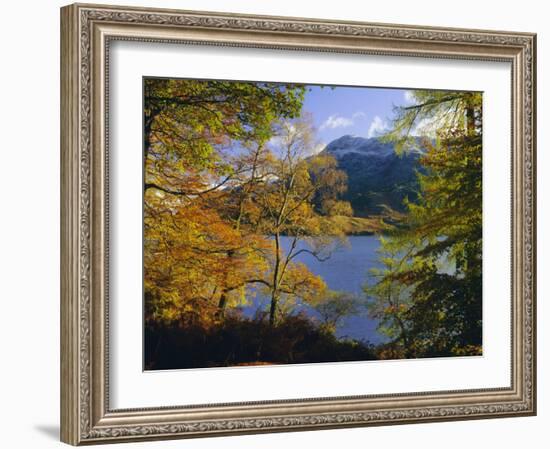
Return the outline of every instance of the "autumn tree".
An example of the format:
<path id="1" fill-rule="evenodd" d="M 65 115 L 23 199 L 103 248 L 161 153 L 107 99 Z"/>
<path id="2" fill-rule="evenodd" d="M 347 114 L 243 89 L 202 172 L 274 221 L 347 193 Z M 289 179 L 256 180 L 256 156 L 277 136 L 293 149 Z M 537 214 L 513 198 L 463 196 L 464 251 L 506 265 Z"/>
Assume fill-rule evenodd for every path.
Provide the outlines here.
<path id="1" fill-rule="evenodd" d="M 326 286 L 321 278 L 312 274 L 305 265 L 296 262 L 297 257 L 304 254 L 322 261 L 327 259 L 342 233 L 322 217 L 315 209 L 313 202 L 315 195 L 335 197 L 335 193 L 345 191 L 345 178 L 338 169 L 333 158 L 324 156 L 312 157 L 313 150 L 316 146 L 311 122 L 307 118 L 299 120 L 283 121 L 280 125 L 276 138 L 270 150 L 273 155 L 264 188 L 258 191 L 254 201 L 258 208 L 255 223 L 258 232 L 269 236 L 273 247 L 267 258 L 270 268 L 269 274 L 264 283 L 265 289 L 271 298 L 269 315 L 270 323 L 275 324 L 281 309 L 281 300 L 291 301 L 298 298 L 307 302 L 313 302 L 326 290 Z M 288 247 L 284 248 L 282 242 L 284 236 L 289 238 Z"/>
<path id="2" fill-rule="evenodd" d="M 145 190 L 154 189 L 177 195 L 198 195 L 208 187 L 210 191 L 221 186 L 230 179 L 234 168 L 223 159 L 224 153 L 235 144 L 253 141 L 263 143 L 270 139 L 274 121 L 283 118 L 294 118 L 300 114 L 305 89 L 301 86 L 266 83 L 250 83 L 227 81 L 212 81 L 146 78 L 144 82 L 144 138 Z"/>
<path id="3" fill-rule="evenodd" d="M 254 143 L 261 146 L 271 137 L 275 120 L 295 117 L 300 113 L 304 89 L 298 86 L 273 84 L 163 79 L 145 79 L 144 84 L 144 260 L 146 317 L 153 320 L 211 320 L 226 303 L 244 301 L 244 282 L 257 277 L 264 267 L 259 251 L 262 238 L 242 232 L 237 222 L 227 221 L 219 208 L 211 206 L 223 200 L 223 189 L 229 187 L 236 192 L 256 177 L 248 164 L 238 164 L 235 158 L 236 149 Z"/>
<path id="4" fill-rule="evenodd" d="M 340 215 L 349 216 L 353 216 L 353 210 L 350 203 L 341 199 L 348 189 L 348 179 L 347 174 L 343 171 L 338 169 L 338 163 L 334 156 L 327 153 L 322 153 L 308 159 L 308 169 L 311 181 L 316 187 L 312 200 L 317 213 L 326 216 Z"/>

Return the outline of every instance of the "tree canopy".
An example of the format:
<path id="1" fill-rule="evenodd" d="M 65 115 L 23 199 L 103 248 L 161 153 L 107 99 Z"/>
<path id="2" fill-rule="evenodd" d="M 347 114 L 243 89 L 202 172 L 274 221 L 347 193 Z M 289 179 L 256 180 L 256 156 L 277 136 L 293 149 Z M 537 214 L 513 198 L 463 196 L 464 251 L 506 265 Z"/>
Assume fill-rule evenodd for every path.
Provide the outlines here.
<path id="1" fill-rule="evenodd" d="M 299 301 L 313 302 L 327 289 L 324 281 L 294 259 L 305 252 L 316 258 L 329 249 L 330 242 L 339 232 L 332 226 L 332 237 L 327 238 L 328 222 L 319 221 L 320 212 L 312 202 L 318 197 L 323 205 L 330 198 L 333 210 L 346 208 L 339 200 L 339 193 L 345 191 L 345 176 L 337 169 L 334 159 L 329 157 L 313 157 L 315 143 L 310 121 L 301 117 L 304 86 L 224 81 L 146 79 L 144 85 L 144 156 L 145 172 L 144 195 L 146 316 L 147 320 L 211 325 L 224 318 L 229 307 L 245 303 L 257 291 L 266 291 L 271 299 L 269 322 L 274 325 L 279 315 Z M 284 250 L 280 244 L 283 234 L 294 238 L 290 249 Z M 298 241 L 308 238 L 312 249 L 298 248 Z"/>

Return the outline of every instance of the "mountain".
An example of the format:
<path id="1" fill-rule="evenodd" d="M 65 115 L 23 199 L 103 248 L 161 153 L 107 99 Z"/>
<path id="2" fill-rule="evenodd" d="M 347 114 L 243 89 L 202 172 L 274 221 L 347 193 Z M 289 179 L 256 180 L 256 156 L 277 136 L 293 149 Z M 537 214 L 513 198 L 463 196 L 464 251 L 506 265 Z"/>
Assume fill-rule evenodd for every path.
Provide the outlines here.
<path id="1" fill-rule="evenodd" d="M 405 149 L 401 154 L 396 154 L 393 143 L 385 143 L 376 138 L 366 138 L 348 135 L 344 135 L 328 144 L 322 152 L 330 154 L 336 158 L 339 168 L 348 174 L 348 190 L 343 199 L 349 201 L 353 207 L 355 216 L 363 217 L 380 214 L 383 210 L 383 205 L 387 205 L 393 209 L 400 211 L 404 210 L 403 201 L 406 197 L 411 201 L 415 201 L 417 197 L 418 183 L 416 174 L 417 170 L 423 171 L 418 160 L 423 151 L 418 148 Z"/>

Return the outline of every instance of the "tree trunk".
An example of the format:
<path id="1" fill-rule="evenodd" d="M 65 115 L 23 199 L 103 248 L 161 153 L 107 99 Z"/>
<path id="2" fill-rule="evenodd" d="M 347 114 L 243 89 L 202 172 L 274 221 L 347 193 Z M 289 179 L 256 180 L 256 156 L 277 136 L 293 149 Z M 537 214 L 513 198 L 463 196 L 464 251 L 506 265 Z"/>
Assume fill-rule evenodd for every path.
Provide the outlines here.
<path id="1" fill-rule="evenodd" d="M 470 105 L 468 105 L 466 109 L 466 116 L 467 134 L 472 137 L 475 133 L 476 129 L 476 116 L 474 107 Z"/>
<path id="2" fill-rule="evenodd" d="M 228 289 L 223 289 L 219 299 L 218 306 L 217 317 L 221 319 L 224 318 L 225 314 L 225 310 L 227 305 L 227 297 Z"/>
<path id="3" fill-rule="evenodd" d="M 224 286 L 222 290 L 218 304 L 218 308 L 217 315 L 218 318 L 223 318 L 225 315 L 225 311 L 227 304 L 228 297 L 227 296 L 232 289 L 227 286 L 228 280 L 228 275 L 226 272 L 224 282 Z M 234 256 L 236 251 L 231 250 L 227 250 L 227 257 L 231 260 Z"/>
<path id="4" fill-rule="evenodd" d="M 275 326 L 278 304 L 279 297 L 278 286 L 279 278 L 280 262 L 281 264 L 280 255 L 280 237 L 278 231 L 275 236 L 275 262 L 273 278 L 270 309 L 270 317 L 269 321 L 271 326 Z"/>
<path id="5" fill-rule="evenodd" d="M 274 291 L 272 294 L 270 309 L 270 313 L 269 320 L 270 326 L 274 326 L 276 322 L 276 317 L 278 305 L 278 296 Z"/>

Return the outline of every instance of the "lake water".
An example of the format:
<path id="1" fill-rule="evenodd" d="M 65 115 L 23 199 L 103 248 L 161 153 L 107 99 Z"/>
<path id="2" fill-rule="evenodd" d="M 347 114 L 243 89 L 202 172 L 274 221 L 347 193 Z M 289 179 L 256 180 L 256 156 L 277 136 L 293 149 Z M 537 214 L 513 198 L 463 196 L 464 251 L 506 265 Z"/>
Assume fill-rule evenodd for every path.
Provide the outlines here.
<path id="1" fill-rule="evenodd" d="M 331 290 L 349 292 L 364 298 L 362 287 L 367 281 L 369 268 L 378 267 L 376 250 L 381 246 L 377 236 L 348 236 L 349 245 L 336 249 L 326 261 L 319 261 L 309 254 L 303 253 L 298 256 L 295 261 L 304 263 L 313 273 L 322 277 Z M 376 331 L 377 321 L 368 317 L 366 311 L 358 315 L 345 317 L 335 334 L 339 337 L 345 337 L 377 343 L 382 342 L 385 338 Z M 252 316 L 258 309 L 267 310 L 269 305 L 269 299 L 258 294 L 253 300 L 253 304 L 243 308 L 245 315 Z M 305 305 L 299 305 L 308 315 L 315 316 L 316 312 Z M 283 248 L 288 249 L 290 245 L 290 237 L 282 237 Z M 308 247 L 304 242 L 300 242 L 298 249 Z"/>

